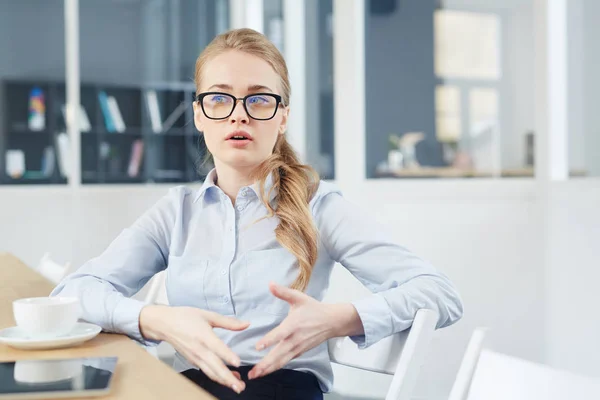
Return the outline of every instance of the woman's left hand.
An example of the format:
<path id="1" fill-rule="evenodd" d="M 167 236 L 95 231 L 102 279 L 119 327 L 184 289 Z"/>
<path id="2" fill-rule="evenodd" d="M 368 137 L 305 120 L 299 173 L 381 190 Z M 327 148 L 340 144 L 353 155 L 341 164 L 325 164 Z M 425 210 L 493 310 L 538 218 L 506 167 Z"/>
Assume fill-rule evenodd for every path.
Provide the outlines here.
<path id="1" fill-rule="evenodd" d="M 252 368 L 248 375 L 249 379 L 255 379 L 275 371 L 286 365 L 289 361 L 333 337 L 344 336 L 363 333 L 362 323 L 353 305 L 349 304 L 328 304 L 320 302 L 300 291 L 288 288 L 271 282 L 269 287 L 272 294 L 290 304 L 290 310 L 287 316 L 278 327 L 272 330 L 255 345 L 258 351 L 274 346 L 262 360 Z"/>

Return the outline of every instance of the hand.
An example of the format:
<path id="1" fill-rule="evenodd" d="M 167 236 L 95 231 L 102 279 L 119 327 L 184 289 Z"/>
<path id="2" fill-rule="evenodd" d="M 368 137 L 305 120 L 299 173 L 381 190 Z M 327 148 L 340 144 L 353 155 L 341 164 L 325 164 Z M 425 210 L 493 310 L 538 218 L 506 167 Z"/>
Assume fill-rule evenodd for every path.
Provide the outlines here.
<path id="1" fill-rule="evenodd" d="M 279 326 L 267 333 L 256 345 L 257 350 L 262 350 L 274 346 L 271 351 L 248 373 L 249 379 L 255 379 L 280 369 L 297 356 L 317 346 L 332 337 L 343 336 L 361 332 L 363 328 L 357 312 L 351 304 L 328 304 L 322 303 L 300 291 L 288 288 L 271 282 L 269 286 L 271 293 L 280 299 L 288 302 L 291 306 L 288 315 Z"/>
<path id="2" fill-rule="evenodd" d="M 246 329 L 250 324 L 215 313 L 191 307 L 146 306 L 142 310 L 140 317 L 140 330 L 145 338 L 153 340 L 163 340 L 169 343 L 188 360 L 197 366 L 212 380 L 233 389 L 238 394 L 246 388 L 239 373 L 228 369 L 225 364 L 240 366 L 240 358 L 221 341 L 213 331 L 215 327 L 238 331 Z"/>

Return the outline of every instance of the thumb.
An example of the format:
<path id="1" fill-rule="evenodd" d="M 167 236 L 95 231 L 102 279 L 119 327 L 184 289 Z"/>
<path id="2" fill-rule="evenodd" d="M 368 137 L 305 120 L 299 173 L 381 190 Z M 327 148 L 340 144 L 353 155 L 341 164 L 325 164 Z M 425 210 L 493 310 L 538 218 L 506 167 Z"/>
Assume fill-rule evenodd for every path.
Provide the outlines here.
<path id="1" fill-rule="evenodd" d="M 270 281 L 269 287 L 272 294 L 282 300 L 286 301 L 292 305 L 297 303 L 304 299 L 305 294 L 297 290 L 292 289 L 278 284 Z"/>
<path id="2" fill-rule="evenodd" d="M 237 319 L 229 317 L 224 316 L 216 313 L 211 313 L 208 319 L 209 324 L 214 327 L 222 328 L 235 331 L 240 331 L 245 329 L 251 324 L 247 321 L 241 321 Z"/>

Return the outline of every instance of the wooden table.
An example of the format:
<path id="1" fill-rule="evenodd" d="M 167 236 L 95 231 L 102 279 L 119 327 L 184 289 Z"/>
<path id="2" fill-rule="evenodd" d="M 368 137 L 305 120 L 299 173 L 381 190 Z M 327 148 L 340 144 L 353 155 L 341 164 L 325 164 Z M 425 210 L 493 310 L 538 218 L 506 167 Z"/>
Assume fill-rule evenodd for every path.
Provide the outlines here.
<path id="1" fill-rule="evenodd" d="M 12 361 L 36 358 L 41 359 L 77 357 L 118 356 L 118 361 L 110 395 L 101 398 L 112 399 L 215 399 L 199 387 L 153 356 L 133 341 L 124 335 L 102 333 L 95 338 L 78 346 L 64 349 L 33 351 L 19 350 L 0 344 L 0 361 Z M 48 296 L 54 285 L 10 254 L 0 253 L 0 329 L 15 325 L 12 312 L 12 301 L 18 298 Z"/>

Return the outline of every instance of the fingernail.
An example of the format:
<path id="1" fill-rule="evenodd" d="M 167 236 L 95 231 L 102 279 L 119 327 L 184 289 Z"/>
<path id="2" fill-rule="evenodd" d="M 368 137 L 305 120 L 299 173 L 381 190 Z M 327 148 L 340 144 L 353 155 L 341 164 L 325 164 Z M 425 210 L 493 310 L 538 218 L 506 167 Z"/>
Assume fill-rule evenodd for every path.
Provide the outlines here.
<path id="1" fill-rule="evenodd" d="M 258 346 L 258 350 L 260 351 L 264 349 L 265 347 L 265 345 L 263 344 L 259 344 Z"/>
<path id="2" fill-rule="evenodd" d="M 234 367 L 239 367 L 240 365 L 240 361 L 236 359 L 232 359 L 231 361 L 231 365 L 236 366 Z"/>
<path id="3" fill-rule="evenodd" d="M 234 384 L 233 386 L 232 384 L 232 389 L 237 393 L 239 394 L 240 393 L 240 389 L 238 385 Z"/>

